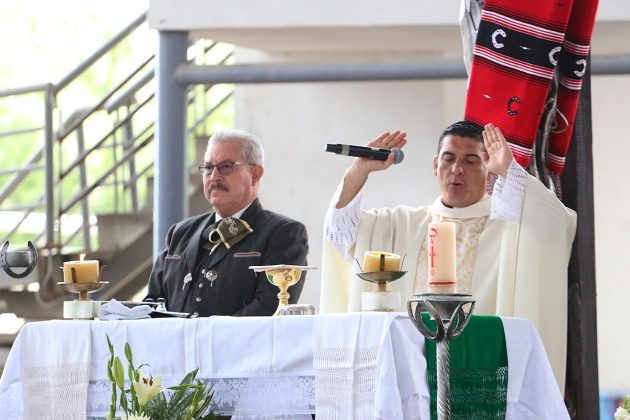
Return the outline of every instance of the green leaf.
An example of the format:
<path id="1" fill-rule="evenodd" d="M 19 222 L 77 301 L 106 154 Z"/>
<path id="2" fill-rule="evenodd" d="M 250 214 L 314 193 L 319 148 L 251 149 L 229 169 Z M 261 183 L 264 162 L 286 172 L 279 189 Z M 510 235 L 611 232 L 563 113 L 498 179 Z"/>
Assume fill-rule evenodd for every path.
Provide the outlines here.
<path id="1" fill-rule="evenodd" d="M 116 384 L 120 389 L 124 391 L 124 369 L 121 360 L 117 357 L 114 358 L 113 367 L 113 374 L 114 380 Z"/>
<path id="2" fill-rule="evenodd" d="M 114 351 L 113 346 L 110 339 L 108 335 L 106 335 L 106 337 L 110 353 L 113 358 L 114 355 Z"/>
<path id="3" fill-rule="evenodd" d="M 133 359 L 132 352 L 131 348 L 128 342 L 125 343 L 125 347 L 124 349 L 126 358 L 131 364 Z"/>
<path id="4" fill-rule="evenodd" d="M 180 385 L 186 384 L 190 384 L 195 378 L 198 372 L 199 368 L 197 368 L 190 372 L 184 377 L 180 383 Z"/>
<path id="5" fill-rule="evenodd" d="M 128 404 L 125 392 L 122 392 L 120 396 L 120 405 L 126 414 L 128 414 Z"/>
<path id="6" fill-rule="evenodd" d="M 138 410 L 140 407 L 134 386 L 133 385 L 133 379 L 131 379 L 132 384 L 131 382 L 130 390 L 132 410 Z"/>
<path id="7" fill-rule="evenodd" d="M 110 359 L 108 362 L 107 370 L 107 374 L 110 381 L 113 385 L 115 382 L 115 378 L 114 378 L 112 369 L 113 365 L 113 360 Z"/>

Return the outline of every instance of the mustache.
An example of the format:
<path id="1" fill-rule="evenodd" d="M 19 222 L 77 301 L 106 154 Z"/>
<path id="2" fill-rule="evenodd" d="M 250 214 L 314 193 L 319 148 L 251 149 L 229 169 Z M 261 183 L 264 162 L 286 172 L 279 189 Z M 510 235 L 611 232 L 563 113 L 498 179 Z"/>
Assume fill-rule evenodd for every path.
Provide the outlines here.
<path id="1" fill-rule="evenodd" d="M 229 192 L 229 190 L 227 186 L 223 183 L 219 182 L 212 182 L 214 183 L 210 183 L 208 187 L 208 193 L 210 193 L 214 190 L 222 190 L 226 192 Z"/>

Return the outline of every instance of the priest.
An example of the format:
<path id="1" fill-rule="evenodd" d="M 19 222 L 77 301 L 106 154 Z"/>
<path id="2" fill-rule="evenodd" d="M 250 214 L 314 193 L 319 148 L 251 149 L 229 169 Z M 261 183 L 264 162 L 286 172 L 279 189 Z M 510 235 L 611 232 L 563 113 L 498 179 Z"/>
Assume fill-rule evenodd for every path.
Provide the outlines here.
<path id="1" fill-rule="evenodd" d="M 501 130 L 492 124 L 482 127 L 469 121 L 461 121 L 447 127 L 439 138 L 437 152 L 433 162 L 433 173 L 439 183 L 441 194 L 431 205 L 417 207 L 401 206 L 367 210 L 361 209 L 361 192 L 371 172 L 388 169 L 394 162 L 393 152 L 385 162 L 357 157 L 345 174 L 332 200 L 325 220 L 322 287 L 320 309 L 322 313 L 361 311 L 361 292 L 371 290 L 371 285 L 354 275 L 361 268 L 352 263 L 353 259 L 361 261 L 365 252 L 370 250 L 391 252 L 406 256 L 402 269 L 407 273 L 399 280 L 390 284 L 390 289 L 401 292 L 403 304 L 415 293 L 424 293 L 428 290 L 427 237 L 428 224 L 433 221 L 450 221 L 456 223 L 457 269 L 457 293 L 471 293 L 476 300 L 475 313 L 480 314 L 527 318 L 533 322 L 540 334 L 560 388 L 564 388 L 566 355 L 567 293 L 567 268 L 576 226 L 576 214 L 565 206 L 539 181 L 530 175 L 516 162 Z M 405 132 L 385 133 L 366 145 L 381 148 L 403 148 L 407 141 Z M 486 193 L 487 180 L 495 178 L 492 195 Z"/>

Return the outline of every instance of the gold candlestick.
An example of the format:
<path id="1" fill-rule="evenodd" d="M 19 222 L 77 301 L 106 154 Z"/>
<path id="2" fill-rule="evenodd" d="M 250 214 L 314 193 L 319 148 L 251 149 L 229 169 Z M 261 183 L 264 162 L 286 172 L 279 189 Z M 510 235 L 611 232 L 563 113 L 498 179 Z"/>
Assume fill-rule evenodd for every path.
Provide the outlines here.
<path id="1" fill-rule="evenodd" d="M 94 305 L 94 301 L 90 299 L 88 295 L 99 290 L 110 282 L 101 281 L 103 265 L 101 266 L 97 277 L 96 282 L 84 283 L 80 282 L 77 277 L 77 273 L 74 267 L 70 267 L 72 282 L 57 282 L 58 285 L 63 285 L 67 291 L 78 294 L 78 299 L 64 302 L 64 318 L 79 319 L 93 319 L 95 310 Z"/>
<path id="2" fill-rule="evenodd" d="M 400 293 L 395 291 L 388 291 L 388 283 L 399 279 L 407 273 L 399 270 L 392 271 L 390 270 L 385 271 L 386 265 L 386 256 L 394 256 L 398 257 L 398 261 L 391 266 L 400 268 L 399 256 L 390 253 L 375 251 L 366 252 L 363 269 L 359 266 L 362 270 L 374 270 L 373 260 L 370 264 L 365 264 L 368 260 L 368 253 L 371 261 L 374 255 L 379 255 L 378 266 L 378 271 L 363 271 L 355 274 L 363 280 L 377 284 L 377 290 L 362 292 L 362 311 L 371 311 L 388 312 L 400 309 L 401 305 L 401 300 Z"/>

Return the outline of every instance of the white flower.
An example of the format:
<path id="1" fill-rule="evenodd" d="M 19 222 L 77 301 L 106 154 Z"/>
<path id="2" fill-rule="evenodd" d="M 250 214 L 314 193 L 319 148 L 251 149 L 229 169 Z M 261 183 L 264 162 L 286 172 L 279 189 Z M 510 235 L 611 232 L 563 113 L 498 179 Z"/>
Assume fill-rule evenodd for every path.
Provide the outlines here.
<path id="1" fill-rule="evenodd" d="M 122 419 L 125 420 L 151 420 L 150 417 L 148 417 L 144 415 L 131 415 L 127 416 L 123 416 Z"/>
<path id="2" fill-rule="evenodd" d="M 143 373 L 139 371 L 139 381 L 133 381 L 132 384 L 138 398 L 138 401 L 141 407 L 143 407 L 154 397 L 160 392 L 162 391 L 161 381 L 159 375 L 154 377 L 149 378 L 145 377 Z"/>
<path id="3" fill-rule="evenodd" d="M 630 420 L 630 412 L 629 412 L 625 409 L 621 407 L 618 407 L 617 410 L 614 415 L 614 420 Z"/>

